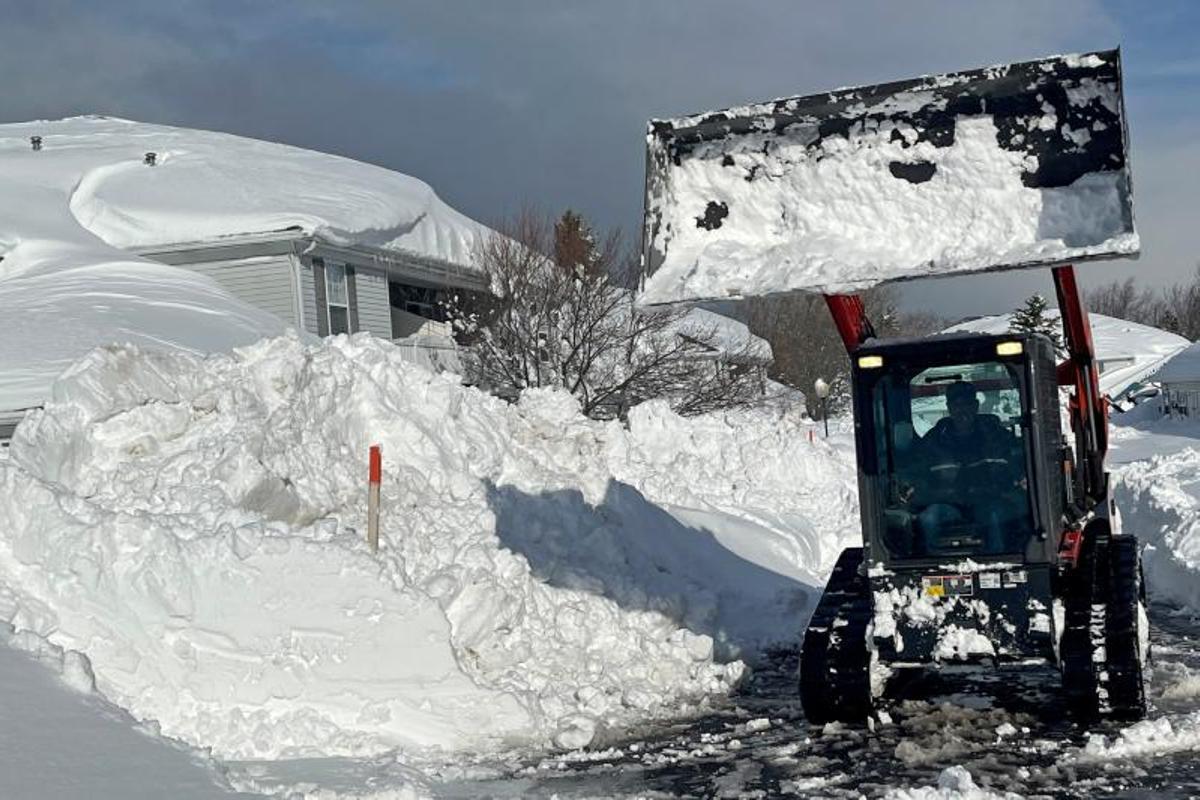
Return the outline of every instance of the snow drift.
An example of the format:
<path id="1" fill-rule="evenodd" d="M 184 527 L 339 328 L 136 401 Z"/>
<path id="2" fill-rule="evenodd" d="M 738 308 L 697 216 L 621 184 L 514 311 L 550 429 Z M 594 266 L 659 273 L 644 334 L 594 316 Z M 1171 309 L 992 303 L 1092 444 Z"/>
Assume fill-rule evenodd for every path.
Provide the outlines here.
<path id="1" fill-rule="evenodd" d="M 513 406 L 410 364 L 388 343 L 360 334 L 313 344 L 286 336 L 206 359 L 119 345 L 96 350 L 60 378 L 47 405 L 17 428 L 9 458 L 0 461 L 0 618 L 89 658 L 99 692 L 167 733 L 230 758 L 369 754 L 392 748 L 489 748 L 515 739 L 578 747 L 613 727 L 652 717 L 685 713 L 737 684 L 745 657 L 773 641 L 796 642 L 822 577 L 843 546 L 857 538 L 852 453 L 807 441 L 807 424 L 772 411 L 682 420 L 655 403 L 636 410 L 629 429 L 582 418 L 571 396 L 533 391 Z M 374 557 L 364 544 L 366 453 L 370 443 L 382 443 L 385 460 L 381 552 Z"/>
<path id="2" fill-rule="evenodd" d="M 1200 611 L 1200 453 L 1192 447 L 1181 451 L 1125 465 L 1117 471 L 1119 482 L 1116 489 L 1116 497 L 1123 516 L 1123 528 L 1138 536 L 1147 546 L 1142 557 L 1148 590 L 1155 599 L 1177 605 L 1193 611 Z M 1200 433 L 1193 424 L 1190 432 L 1193 437 Z"/>

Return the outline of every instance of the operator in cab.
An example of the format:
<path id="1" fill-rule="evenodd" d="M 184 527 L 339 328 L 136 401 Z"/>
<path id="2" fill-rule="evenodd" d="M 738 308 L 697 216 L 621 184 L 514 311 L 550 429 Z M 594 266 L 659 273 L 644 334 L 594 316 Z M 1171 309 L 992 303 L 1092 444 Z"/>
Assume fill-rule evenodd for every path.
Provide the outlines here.
<path id="1" fill-rule="evenodd" d="M 1004 553 L 1009 543 L 1004 522 L 1023 513 L 1024 465 L 1020 441 L 992 414 L 979 414 L 980 405 L 976 388 L 971 382 L 957 381 L 946 390 L 947 413 L 922 439 L 923 461 L 928 473 L 925 483 L 924 509 L 919 516 L 927 551 L 937 551 L 937 541 L 951 528 L 969 527 L 981 536 L 987 553 Z"/>

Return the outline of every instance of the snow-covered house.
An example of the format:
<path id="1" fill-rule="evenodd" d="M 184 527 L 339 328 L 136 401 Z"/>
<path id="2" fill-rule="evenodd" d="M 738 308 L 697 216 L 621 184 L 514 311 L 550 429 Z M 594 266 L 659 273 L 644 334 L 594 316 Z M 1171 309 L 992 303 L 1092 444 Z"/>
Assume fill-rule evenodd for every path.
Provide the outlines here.
<path id="1" fill-rule="evenodd" d="M 45 401 L 54 377 L 94 346 L 114 342 L 131 342 L 200 353 L 223 350 L 292 328 L 316 335 L 363 331 L 413 344 L 422 359 L 451 342 L 438 318 L 437 301 L 446 292 L 485 291 L 484 279 L 471 266 L 473 248 L 491 231 L 444 204 L 428 185 L 407 175 L 345 158 L 237 136 L 101 117 L 76 118 L 0 125 L 0 308 L 23 310 L 21 323 L 0 339 L 0 424 Z"/>
<path id="2" fill-rule="evenodd" d="M 480 273 L 453 261 L 360 243 L 338 244 L 297 227 L 286 230 L 133 248 L 140 256 L 206 274 L 236 297 L 279 317 L 289 326 L 319 336 L 365 331 L 409 346 L 417 354 L 428 350 L 429 362 L 451 366 L 457 355 L 441 303 L 450 295 L 462 292 L 486 293 L 487 285 Z"/>
<path id="3" fill-rule="evenodd" d="M 1195 417 L 1200 416 L 1200 343 L 1194 343 L 1174 356 L 1162 366 L 1155 376 L 1162 389 L 1162 409 L 1165 414 Z"/>

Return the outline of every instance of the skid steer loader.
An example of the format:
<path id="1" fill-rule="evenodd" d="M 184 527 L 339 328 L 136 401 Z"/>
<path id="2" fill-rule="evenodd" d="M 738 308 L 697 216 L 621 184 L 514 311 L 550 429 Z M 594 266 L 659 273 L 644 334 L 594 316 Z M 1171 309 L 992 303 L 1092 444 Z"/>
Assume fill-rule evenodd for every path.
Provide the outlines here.
<path id="1" fill-rule="evenodd" d="M 793 98 L 649 124 L 642 302 L 648 304 L 723 299 L 797 290 L 822 292 L 850 357 L 863 545 L 842 552 L 804 635 L 799 680 L 802 705 L 811 722 L 864 720 L 896 670 L 950 665 L 1051 664 L 1058 666 L 1069 706 L 1082 714 L 1137 718 L 1144 714 L 1143 668 L 1149 648 L 1138 539 L 1121 530 L 1106 471 L 1107 417 L 1089 325 L 1072 264 L 1136 254 L 1119 50 L 1046 59 Z M 854 288 L 933 275 L 1050 266 L 1064 330 L 1065 359 L 1045 334 L 950 334 L 903 340 L 877 339 Z M 1069 437 L 1064 434 L 1062 398 L 1068 391 Z"/>

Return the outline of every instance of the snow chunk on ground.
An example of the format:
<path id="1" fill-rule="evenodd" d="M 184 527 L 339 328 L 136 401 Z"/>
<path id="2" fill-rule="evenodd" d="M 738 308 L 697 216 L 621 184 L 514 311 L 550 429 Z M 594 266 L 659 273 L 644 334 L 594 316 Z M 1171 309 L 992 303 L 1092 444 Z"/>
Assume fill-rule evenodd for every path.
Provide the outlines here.
<path id="1" fill-rule="evenodd" d="M 530 392 L 514 406 L 408 363 L 392 344 L 362 334 L 310 344 L 288 336 L 208 358 L 114 346 L 96 350 L 55 384 L 53 401 L 21 423 L 0 477 L 0 618 L 87 656 L 102 694 L 171 735 L 229 758 L 375 754 L 394 747 L 484 749 L 514 740 L 579 748 L 603 731 L 690 710 L 736 685 L 742 663 L 713 663 L 775 640 L 796 641 L 832 560 L 856 536 L 852 447 L 807 442 L 807 428 L 772 411 L 682 420 L 657 404 L 635 409 L 630 428 L 583 419 L 571 397 L 559 392 Z M 381 442 L 384 456 L 381 552 L 373 556 L 364 544 L 367 448 Z"/>
<path id="2" fill-rule="evenodd" d="M 1112 737 L 1097 733 L 1089 734 L 1087 744 L 1064 757 L 1064 761 L 1087 762 L 1105 762 L 1118 758 L 1134 758 L 1144 756 L 1160 756 L 1166 754 L 1200 749 L 1200 712 L 1193 712 L 1174 719 L 1163 717 L 1144 720 L 1122 729 Z"/>
<path id="3" fill-rule="evenodd" d="M 1022 800 L 1020 795 L 1008 792 L 1001 793 L 977 786 L 969 771 L 964 766 L 954 766 L 943 770 L 940 774 L 936 787 L 899 788 L 890 790 L 885 796 L 886 800 Z"/>

